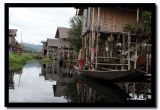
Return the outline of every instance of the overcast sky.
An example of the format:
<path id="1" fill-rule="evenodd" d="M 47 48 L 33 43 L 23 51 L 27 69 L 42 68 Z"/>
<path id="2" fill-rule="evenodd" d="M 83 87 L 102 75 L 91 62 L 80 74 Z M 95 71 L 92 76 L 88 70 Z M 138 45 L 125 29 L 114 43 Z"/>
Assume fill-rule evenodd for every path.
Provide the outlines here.
<path id="1" fill-rule="evenodd" d="M 54 38 L 55 36 L 56 30 L 58 26 L 63 27 L 70 27 L 69 23 L 69 19 L 73 17 L 76 13 L 76 10 L 73 8 L 9 8 L 9 28 L 12 29 L 17 29 L 17 35 L 16 40 L 17 38 L 18 42 L 21 42 L 21 31 L 22 33 L 22 42 L 30 43 L 35 44 L 41 44 L 42 39 L 43 40 L 45 40 L 48 38 Z"/>

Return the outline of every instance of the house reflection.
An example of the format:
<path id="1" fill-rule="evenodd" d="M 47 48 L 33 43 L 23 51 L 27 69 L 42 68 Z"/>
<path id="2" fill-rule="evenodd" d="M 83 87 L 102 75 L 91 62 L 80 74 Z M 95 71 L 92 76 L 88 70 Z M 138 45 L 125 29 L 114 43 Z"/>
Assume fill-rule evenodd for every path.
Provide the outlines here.
<path id="1" fill-rule="evenodd" d="M 83 83 L 80 83 L 82 82 L 78 80 L 76 84 L 78 94 L 79 94 L 81 104 L 82 103 L 92 103 L 90 102 L 95 103 L 96 101 L 96 91 L 91 88 L 87 87 L 87 85 Z"/>
<path id="2" fill-rule="evenodd" d="M 17 69 L 19 70 L 9 70 L 9 89 L 14 89 L 15 88 L 14 81 L 14 74 L 18 74 L 21 75 L 22 73 L 22 69 Z"/>
<path id="3" fill-rule="evenodd" d="M 46 68 L 44 70 L 46 71 L 44 75 L 46 81 L 47 80 L 53 80 L 54 79 L 53 75 L 54 71 L 53 68 L 53 64 L 51 63 L 47 64 L 42 65 Z"/>
<path id="4" fill-rule="evenodd" d="M 40 76 L 44 76 L 45 78 L 45 80 L 56 81 L 56 86 L 55 84 L 51 87 L 53 87 L 53 92 L 55 97 L 58 97 L 65 96 L 65 92 L 68 86 L 68 82 L 69 84 L 73 79 L 73 77 L 69 70 L 69 68 L 65 64 L 62 69 L 61 67 L 60 69 L 58 61 L 53 62 L 48 64 L 42 64 L 42 70 Z"/>
<path id="5" fill-rule="evenodd" d="M 14 89 L 14 79 L 13 81 L 14 76 L 14 72 L 13 71 L 9 71 L 9 89 Z"/>

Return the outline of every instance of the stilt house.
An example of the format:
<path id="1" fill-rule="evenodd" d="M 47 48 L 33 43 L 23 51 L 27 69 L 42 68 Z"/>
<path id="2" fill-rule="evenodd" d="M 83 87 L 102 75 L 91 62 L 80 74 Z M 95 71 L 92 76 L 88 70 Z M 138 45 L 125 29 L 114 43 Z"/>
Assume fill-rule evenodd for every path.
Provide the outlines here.
<path id="1" fill-rule="evenodd" d="M 138 16 L 140 16 L 141 8 L 137 8 L 137 7 L 133 8 L 125 7 L 87 7 L 85 8 L 78 8 L 77 10 L 77 14 L 81 17 L 83 21 L 82 34 L 82 44 L 86 50 L 86 54 L 85 63 L 89 65 L 89 64 L 93 64 L 95 69 L 98 70 L 125 70 L 136 69 L 137 66 L 138 50 L 142 45 L 146 45 L 151 39 L 151 34 L 149 33 L 145 34 L 136 32 L 136 33 L 126 30 L 125 26 L 128 24 L 137 24 L 140 26 L 139 24 L 143 24 L 143 20 Z M 151 51 L 148 48 L 148 52 Z M 144 55 L 147 56 L 147 53 Z M 147 58 L 149 57 L 144 57 Z"/>

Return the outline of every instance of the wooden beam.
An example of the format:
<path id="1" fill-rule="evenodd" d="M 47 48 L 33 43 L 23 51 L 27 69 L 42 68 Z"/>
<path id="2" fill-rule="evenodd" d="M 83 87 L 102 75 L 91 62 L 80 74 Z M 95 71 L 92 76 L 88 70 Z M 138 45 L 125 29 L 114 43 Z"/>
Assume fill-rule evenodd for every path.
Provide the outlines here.
<path id="1" fill-rule="evenodd" d="M 96 57 L 100 59 L 102 59 L 100 58 L 105 59 L 105 58 L 108 59 L 120 59 L 122 58 L 114 57 Z"/>
<path id="2" fill-rule="evenodd" d="M 116 64 L 104 63 L 97 63 L 97 65 L 102 65 L 115 66 L 123 66 L 121 65 L 127 66 L 129 64 Z M 94 62 L 94 64 L 95 64 L 95 63 Z"/>
<path id="3" fill-rule="evenodd" d="M 120 71 L 116 69 L 112 69 L 104 68 L 100 67 L 100 69 L 111 71 Z"/>

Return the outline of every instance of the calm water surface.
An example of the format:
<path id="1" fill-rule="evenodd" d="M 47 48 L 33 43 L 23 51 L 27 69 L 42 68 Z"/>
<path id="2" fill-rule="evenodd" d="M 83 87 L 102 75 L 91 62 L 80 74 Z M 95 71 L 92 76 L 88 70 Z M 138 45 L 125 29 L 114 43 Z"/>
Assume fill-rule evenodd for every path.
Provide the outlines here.
<path id="1" fill-rule="evenodd" d="M 9 102 L 42 102 L 46 103 L 51 102 L 67 102 L 67 101 L 63 96 L 59 97 L 55 97 L 54 94 L 52 86 L 57 83 L 53 80 L 45 80 L 45 77 L 40 75 L 42 69 L 41 65 L 38 61 L 34 60 L 35 61 L 30 61 L 23 67 L 22 72 L 23 73 L 18 73 L 14 72 L 9 74 L 13 74 L 14 89 L 9 89 Z"/>
<path id="2" fill-rule="evenodd" d="M 137 82 L 116 82 L 112 83 L 107 81 L 103 81 L 95 79 L 87 78 L 82 76 L 78 76 L 74 74 L 73 74 L 71 66 L 69 64 L 64 66 L 63 69 L 60 69 L 58 63 L 42 64 L 38 61 L 37 60 L 33 60 L 28 62 L 27 63 L 22 69 L 23 70 L 15 71 L 10 71 L 9 76 L 9 102 L 35 102 L 50 103 L 48 102 L 55 103 L 107 103 L 114 102 L 118 103 L 122 103 L 130 101 L 136 101 L 140 100 L 147 101 L 152 99 L 151 92 L 151 83 Z"/>

